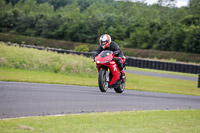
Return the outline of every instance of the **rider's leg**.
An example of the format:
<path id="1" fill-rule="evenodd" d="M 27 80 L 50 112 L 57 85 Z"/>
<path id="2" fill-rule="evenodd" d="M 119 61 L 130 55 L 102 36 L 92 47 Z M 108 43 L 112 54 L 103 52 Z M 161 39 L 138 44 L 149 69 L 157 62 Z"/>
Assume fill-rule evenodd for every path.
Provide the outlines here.
<path id="1" fill-rule="evenodd" d="M 123 69 L 122 59 L 121 61 L 121 59 L 117 61 L 117 64 L 120 71 L 124 70 Z"/>

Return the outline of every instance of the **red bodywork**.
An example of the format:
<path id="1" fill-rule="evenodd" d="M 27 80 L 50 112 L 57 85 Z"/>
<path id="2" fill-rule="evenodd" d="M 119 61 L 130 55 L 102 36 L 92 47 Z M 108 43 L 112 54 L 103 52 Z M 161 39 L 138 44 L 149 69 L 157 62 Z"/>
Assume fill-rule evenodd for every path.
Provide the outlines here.
<path id="1" fill-rule="evenodd" d="M 115 58 L 120 58 L 122 57 L 118 57 L 114 56 L 112 51 L 106 50 L 104 51 L 102 51 L 95 59 L 98 71 L 98 72 L 103 68 L 109 68 L 108 72 L 110 70 L 112 74 L 112 78 L 109 84 L 109 86 L 113 85 L 114 83 L 120 79 L 120 71 L 116 63 L 116 60 L 113 60 L 113 56 Z M 122 65 L 125 61 L 125 56 L 122 60 Z M 125 71 L 123 70 L 122 71 L 122 72 L 125 76 Z M 101 56 L 104 55 L 103 57 Z M 102 53 L 103 52 L 105 53 Z"/>

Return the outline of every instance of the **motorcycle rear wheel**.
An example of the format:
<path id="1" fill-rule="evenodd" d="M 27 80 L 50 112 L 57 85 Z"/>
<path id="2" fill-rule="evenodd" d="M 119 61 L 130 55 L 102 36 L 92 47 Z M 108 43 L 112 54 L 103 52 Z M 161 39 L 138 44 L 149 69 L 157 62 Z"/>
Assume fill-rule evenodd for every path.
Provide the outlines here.
<path id="1" fill-rule="evenodd" d="M 125 89 L 125 83 L 121 83 L 118 87 L 114 88 L 115 92 L 118 93 L 122 93 Z"/>
<path id="2" fill-rule="evenodd" d="M 106 80 L 107 76 L 106 78 L 106 71 L 107 70 L 104 69 L 100 70 L 98 79 L 99 87 L 100 91 L 102 92 L 106 92 L 108 89 L 108 82 Z"/>

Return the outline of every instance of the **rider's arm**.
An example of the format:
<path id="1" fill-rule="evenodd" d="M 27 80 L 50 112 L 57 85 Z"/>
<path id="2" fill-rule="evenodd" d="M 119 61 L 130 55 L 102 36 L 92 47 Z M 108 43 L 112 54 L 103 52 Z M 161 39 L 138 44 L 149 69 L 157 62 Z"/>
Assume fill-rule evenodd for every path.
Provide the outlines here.
<path id="1" fill-rule="evenodd" d="M 113 49 L 115 55 L 118 55 L 119 57 L 123 57 L 124 54 L 123 53 L 120 49 L 120 48 L 117 43 L 114 43 L 113 47 L 114 51 Z"/>
<path id="2" fill-rule="evenodd" d="M 102 50 L 103 52 L 103 48 L 101 46 L 97 46 L 99 47 L 93 52 L 97 54 L 99 54 Z"/>
<path id="3" fill-rule="evenodd" d="M 100 46 L 98 46 L 98 47 L 93 53 L 92 58 L 94 59 L 102 50 L 103 52 L 103 48 Z"/>

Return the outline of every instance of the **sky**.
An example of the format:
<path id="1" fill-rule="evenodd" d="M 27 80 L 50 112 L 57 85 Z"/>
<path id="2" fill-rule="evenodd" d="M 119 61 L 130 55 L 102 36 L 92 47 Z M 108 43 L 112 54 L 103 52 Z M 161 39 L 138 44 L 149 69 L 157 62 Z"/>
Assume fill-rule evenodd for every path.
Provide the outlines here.
<path id="1" fill-rule="evenodd" d="M 177 0 L 177 2 L 176 6 L 178 7 L 187 6 L 189 1 L 190 0 Z M 157 3 L 158 0 L 145 0 L 146 3 L 150 4 Z M 135 0 L 133 0 L 133 1 L 134 1 Z"/>

